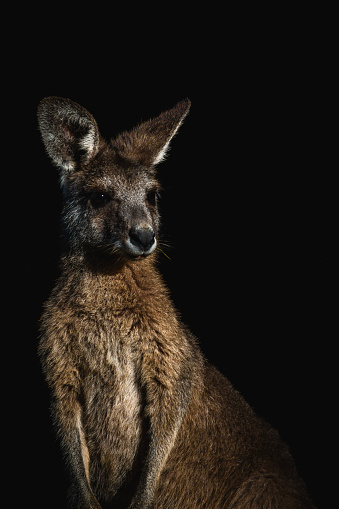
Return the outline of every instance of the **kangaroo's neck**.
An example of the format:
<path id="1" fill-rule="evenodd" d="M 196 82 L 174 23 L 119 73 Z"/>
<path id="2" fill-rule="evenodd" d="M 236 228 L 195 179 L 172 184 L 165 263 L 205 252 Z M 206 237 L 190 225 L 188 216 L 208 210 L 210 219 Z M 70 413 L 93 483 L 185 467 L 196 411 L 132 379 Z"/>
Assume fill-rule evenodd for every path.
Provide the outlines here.
<path id="1" fill-rule="evenodd" d="M 74 306 L 79 306 L 92 309 L 108 307 L 144 306 L 151 306 L 157 302 L 165 305 L 165 301 L 170 305 L 167 289 L 155 265 L 155 257 L 151 255 L 143 260 L 105 263 L 99 259 L 89 259 L 83 256 L 68 254 L 62 259 L 62 275 L 61 279 L 63 291 L 67 291 Z"/>

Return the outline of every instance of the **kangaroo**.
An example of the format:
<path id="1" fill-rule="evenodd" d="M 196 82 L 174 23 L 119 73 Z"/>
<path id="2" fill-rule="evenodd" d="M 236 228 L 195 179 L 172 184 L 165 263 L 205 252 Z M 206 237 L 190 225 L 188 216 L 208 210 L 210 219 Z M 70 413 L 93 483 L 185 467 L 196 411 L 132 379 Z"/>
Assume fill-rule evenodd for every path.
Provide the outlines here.
<path id="1" fill-rule="evenodd" d="M 258 417 L 226 378 L 205 360 L 193 335 L 181 321 L 157 268 L 160 221 L 158 207 L 160 185 L 155 167 L 165 158 L 170 143 L 190 110 L 190 101 L 185 99 L 172 108 L 107 142 L 101 137 L 95 118 L 85 109 L 67 98 L 49 97 L 42 100 L 38 109 L 39 126 L 47 152 L 59 170 L 64 200 L 62 221 L 65 244 L 61 262 L 61 274 L 45 306 L 41 322 L 41 336 L 38 350 L 44 374 L 52 395 L 52 415 L 71 477 L 70 506 L 79 509 L 188 509 L 310 509 L 314 507 L 298 474 L 288 449 L 275 430 Z"/>

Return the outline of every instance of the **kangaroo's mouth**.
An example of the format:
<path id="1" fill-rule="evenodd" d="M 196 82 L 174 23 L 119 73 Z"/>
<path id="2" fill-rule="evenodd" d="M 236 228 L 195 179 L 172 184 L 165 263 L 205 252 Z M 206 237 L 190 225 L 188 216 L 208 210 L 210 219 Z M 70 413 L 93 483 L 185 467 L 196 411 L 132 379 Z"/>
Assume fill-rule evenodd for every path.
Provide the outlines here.
<path id="1" fill-rule="evenodd" d="M 131 256 L 130 258 L 136 261 L 138 260 L 142 260 L 146 258 L 149 255 L 144 254 L 143 255 Z"/>

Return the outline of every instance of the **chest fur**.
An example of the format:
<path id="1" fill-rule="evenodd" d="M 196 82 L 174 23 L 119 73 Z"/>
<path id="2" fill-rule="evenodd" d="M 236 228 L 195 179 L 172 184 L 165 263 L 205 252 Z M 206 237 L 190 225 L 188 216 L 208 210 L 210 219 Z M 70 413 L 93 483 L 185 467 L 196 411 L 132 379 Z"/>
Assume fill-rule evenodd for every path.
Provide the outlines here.
<path id="1" fill-rule="evenodd" d="M 138 374 L 139 368 L 136 341 L 134 329 L 131 324 L 127 327 L 125 316 L 123 325 L 119 317 L 101 315 L 97 312 L 96 316 L 82 316 L 78 326 L 79 332 L 77 350 L 81 388 L 82 422 L 91 461 L 90 470 L 92 479 L 100 479 L 101 484 L 100 488 L 114 496 L 115 491 L 119 488 L 125 477 L 131 474 L 136 467 L 138 454 L 143 438 L 143 399 Z M 105 472 L 104 478 L 101 472 Z"/>

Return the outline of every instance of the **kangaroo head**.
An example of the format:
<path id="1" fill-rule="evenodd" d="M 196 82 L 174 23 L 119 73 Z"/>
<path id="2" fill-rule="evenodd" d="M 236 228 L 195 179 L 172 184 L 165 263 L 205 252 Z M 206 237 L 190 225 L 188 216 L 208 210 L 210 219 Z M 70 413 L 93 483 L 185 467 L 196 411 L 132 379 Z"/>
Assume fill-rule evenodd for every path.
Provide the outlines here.
<path id="1" fill-rule="evenodd" d="M 189 111 L 190 103 L 188 99 L 181 101 L 172 109 L 167 111 L 108 142 L 101 137 L 96 121 L 89 112 L 69 99 L 47 97 L 40 103 L 38 111 L 39 126 L 47 152 L 60 171 L 60 178 L 65 200 L 63 219 L 71 248 L 82 251 L 95 249 L 112 256 L 118 255 L 135 259 L 139 259 L 151 254 L 156 248 L 159 229 L 159 215 L 157 205 L 160 186 L 156 176 L 155 166 L 164 159 L 170 141 L 175 134 Z"/>

